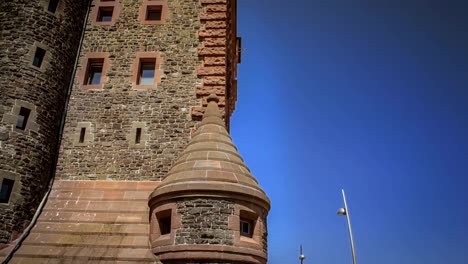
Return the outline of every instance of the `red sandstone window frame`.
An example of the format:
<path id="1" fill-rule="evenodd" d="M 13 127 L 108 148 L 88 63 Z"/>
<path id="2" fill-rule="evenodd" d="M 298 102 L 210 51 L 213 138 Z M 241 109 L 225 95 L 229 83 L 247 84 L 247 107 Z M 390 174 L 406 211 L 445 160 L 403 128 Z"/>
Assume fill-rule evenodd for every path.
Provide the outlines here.
<path id="1" fill-rule="evenodd" d="M 162 72 L 161 67 L 161 57 L 159 52 L 137 52 L 134 62 L 131 67 L 132 74 L 131 81 L 133 89 L 155 89 L 161 81 Z M 148 85 L 146 84 L 140 84 L 140 78 L 142 63 L 153 62 L 153 60 L 155 64 L 154 77 L 153 84 Z"/>
<path id="2" fill-rule="evenodd" d="M 150 242 L 152 246 L 156 246 L 173 245 L 175 240 L 175 231 L 181 227 L 181 220 L 180 215 L 177 214 L 177 204 L 174 202 L 169 202 L 159 207 L 155 210 L 151 212 L 150 218 Z M 171 229 L 170 233 L 165 234 L 161 234 L 159 221 L 158 216 L 163 212 L 163 216 L 167 216 L 167 212 L 170 211 Z"/>
<path id="3" fill-rule="evenodd" d="M 263 222 L 262 216 L 262 210 L 260 207 L 253 205 L 247 206 L 239 204 L 235 206 L 235 211 L 234 215 L 229 218 L 229 228 L 233 230 L 237 230 L 234 235 L 234 246 L 248 247 L 254 249 L 258 250 L 262 250 L 263 244 L 262 239 L 263 235 L 266 231 L 266 223 Z M 242 234 L 240 227 L 240 223 L 243 221 L 249 222 L 251 230 L 249 230 L 251 234 Z"/>
<path id="4" fill-rule="evenodd" d="M 155 25 L 164 24 L 166 20 L 169 16 L 169 12 L 168 7 L 167 0 L 143 0 L 143 2 L 139 10 L 139 20 L 141 24 L 148 25 Z M 161 9 L 161 16 L 160 20 L 148 20 L 147 17 L 148 11 L 152 9 Z"/>
<path id="5" fill-rule="evenodd" d="M 93 3 L 91 7 L 90 17 L 91 19 L 90 20 L 92 25 L 109 26 L 113 26 L 118 18 L 120 14 L 121 8 L 119 0 L 93 0 Z M 105 9 L 112 9 L 112 17 L 111 21 L 99 21 L 100 10 L 104 10 Z"/>
<path id="6" fill-rule="evenodd" d="M 104 85 L 108 80 L 107 73 L 110 67 L 109 56 L 109 52 L 90 52 L 81 59 L 80 68 L 77 73 L 77 79 L 79 82 L 80 88 L 87 89 L 103 89 Z M 88 75 L 90 64 L 97 60 L 103 60 L 103 62 L 100 83 L 98 84 L 87 84 Z"/>

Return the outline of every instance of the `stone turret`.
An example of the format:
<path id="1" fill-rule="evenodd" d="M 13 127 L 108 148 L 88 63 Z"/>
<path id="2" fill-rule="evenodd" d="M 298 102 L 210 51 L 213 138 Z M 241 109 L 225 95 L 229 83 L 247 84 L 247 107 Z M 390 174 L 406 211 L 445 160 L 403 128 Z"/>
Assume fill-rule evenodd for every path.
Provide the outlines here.
<path id="1" fill-rule="evenodd" d="M 0 241 L 0 248 L 18 237 L 31 220 L 44 194 L 55 166 L 60 125 L 76 56 L 79 47 L 81 34 L 89 1 L 63 0 L 58 1 L 36 0 L 19 0 L 17 1 L 0 1 L 0 26 L 1 30 L 0 43 Z"/>
<path id="2" fill-rule="evenodd" d="M 150 241 L 153 253 L 164 263 L 208 263 L 267 263 L 267 215 L 270 208 L 270 201 L 248 169 L 232 142 L 218 107 L 218 99 L 214 94 L 207 98 L 208 105 L 200 125 L 190 142 L 167 176 L 149 197 L 150 215 Z"/>

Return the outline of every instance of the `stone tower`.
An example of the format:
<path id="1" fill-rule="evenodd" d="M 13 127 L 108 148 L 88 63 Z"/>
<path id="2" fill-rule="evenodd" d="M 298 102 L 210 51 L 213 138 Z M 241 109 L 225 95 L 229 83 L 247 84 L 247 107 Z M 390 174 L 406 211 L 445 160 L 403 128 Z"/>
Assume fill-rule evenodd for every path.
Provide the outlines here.
<path id="1" fill-rule="evenodd" d="M 266 219 L 270 202 L 239 156 L 228 134 L 230 117 L 234 110 L 237 97 L 237 65 L 240 61 L 240 40 L 237 36 L 236 19 L 236 0 L 19 0 L 0 2 L 1 15 L 0 100 L 0 177 L 2 181 L 2 192 L 0 198 L 8 196 L 8 202 L 0 201 L 0 256 L 12 257 L 12 263 L 108 263 L 113 262 L 170 263 L 266 263 Z M 20 236 L 21 247 L 15 247 L 11 237 L 13 231 L 20 233 L 36 211 L 29 236 Z M 52 189 L 44 195 L 45 186 L 53 181 Z M 200 226 L 194 226 L 193 219 L 206 222 Z M 35 211 L 42 198 L 44 203 Z M 151 215 L 151 226 L 147 215 Z"/>
<path id="2" fill-rule="evenodd" d="M 44 194 L 55 165 L 61 120 L 78 48 L 87 6 L 86 1 L 66 0 L 55 1 L 41 0 L 16 0 L 14 1 L 0 1 L 0 182 L 1 186 L 0 201 L 0 244 L 7 243 L 27 226 Z"/>
<path id="3" fill-rule="evenodd" d="M 217 105 L 218 99 L 214 94 L 208 98 L 208 106 L 201 123 L 190 142 L 167 176 L 149 197 L 150 215 L 150 241 L 152 250 L 164 264 L 173 263 L 250 263 L 265 264 L 267 259 L 267 215 L 270 208 L 270 201 L 244 163 L 232 141 L 226 129 Z"/>

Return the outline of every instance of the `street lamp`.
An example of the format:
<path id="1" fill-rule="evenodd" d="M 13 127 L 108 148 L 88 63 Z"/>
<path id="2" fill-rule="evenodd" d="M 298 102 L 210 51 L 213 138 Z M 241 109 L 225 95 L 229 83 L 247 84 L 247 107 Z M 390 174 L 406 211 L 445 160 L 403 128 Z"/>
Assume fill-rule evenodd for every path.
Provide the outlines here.
<path id="1" fill-rule="evenodd" d="M 353 264 L 357 264 L 356 259 L 355 249 L 354 244 L 353 238 L 351 225 L 350 218 L 345 195 L 345 192 L 342 188 L 342 193 L 344 204 L 344 208 L 339 208 L 337 212 L 338 215 L 342 216 L 346 216 L 347 220 L 349 234 L 350 240 L 352 257 L 353 261 Z"/>
<path id="2" fill-rule="evenodd" d="M 301 262 L 301 264 L 303 264 L 304 259 L 306 258 L 302 251 L 302 245 L 300 245 L 300 254 L 299 258 Z"/>

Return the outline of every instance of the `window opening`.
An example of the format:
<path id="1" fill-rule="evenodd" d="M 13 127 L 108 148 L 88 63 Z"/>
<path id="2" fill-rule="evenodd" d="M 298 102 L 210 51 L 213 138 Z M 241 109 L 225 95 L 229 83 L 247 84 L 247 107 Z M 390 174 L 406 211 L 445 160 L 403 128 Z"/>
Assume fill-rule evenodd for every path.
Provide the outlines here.
<path id="1" fill-rule="evenodd" d="M 39 68 L 41 67 L 46 51 L 44 49 L 37 47 L 35 53 L 33 61 L 33 65 Z"/>
<path id="2" fill-rule="evenodd" d="M 152 6 L 147 6 L 146 15 L 146 20 L 151 21 L 160 21 L 162 16 L 162 6 L 158 5 L 154 5 Z"/>
<path id="3" fill-rule="evenodd" d="M 95 85 L 100 84 L 102 75 L 104 59 L 90 59 L 88 64 L 87 75 L 86 73 L 85 83 L 88 85 Z"/>
<path id="4" fill-rule="evenodd" d="M 139 68 L 138 83 L 136 84 L 143 85 L 152 85 L 154 84 L 155 70 L 155 59 L 145 59 L 140 62 Z"/>
<path id="5" fill-rule="evenodd" d="M 84 127 L 82 127 L 80 131 L 79 143 L 83 143 L 85 138 L 86 128 Z"/>
<path id="6" fill-rule="evenodd" d="M 241 219 L 240 222 L 240 232 L 241 236 L 244 236 L 252 238 L 253 234 L 253 221 L 245 219 Z"/>
<path id="7" fill-rule="evenodd" d="M 55 13 L 58 5 L 59 0 L 50 0 L 49 3 L 48 7 L 48 11 L 53 12 L 51 13 Z"/>
<path id="8" fill-rule="evenodd" d="M 156 213 L 156 218 L 157 216 L 159 227 L 161 236 L 162 235 L 169 234 L 171 231 L 171 210 L 166 210 L 164 211 L 163 211 Z"/>
<path id="9" fill-rule="evenodd" d="M 112 21 L 112 17 L 114 8 L 112 7 L 99 7 L 98 14 L 98 20 L 96 21 L 103 22 L 110 22 Z"/>
<path id="10" fill-rule="evenodd" d="M 136 131 L 135 143 L 138 144 L 140 143 L 141 139 L 141 133 L 142 129 L 141 128 L 137 128 Z"/>
<path id="11" fill-rule="evenodd" d="M 2 184 L 0 191 L 0 203 L 8 203 L 13 187 L 14 183 L 14 180 L 8 179 L 3 179 Z"/>
<path id="12" fill-rule="evenodd" d="M 27 123 L 28 120 L 30 115 L 31 110 L 27 108 L 21 107 L 20 110 L 19 114 L 17 119 L 16 128 L 23 130 L 25 130 Z"/>

